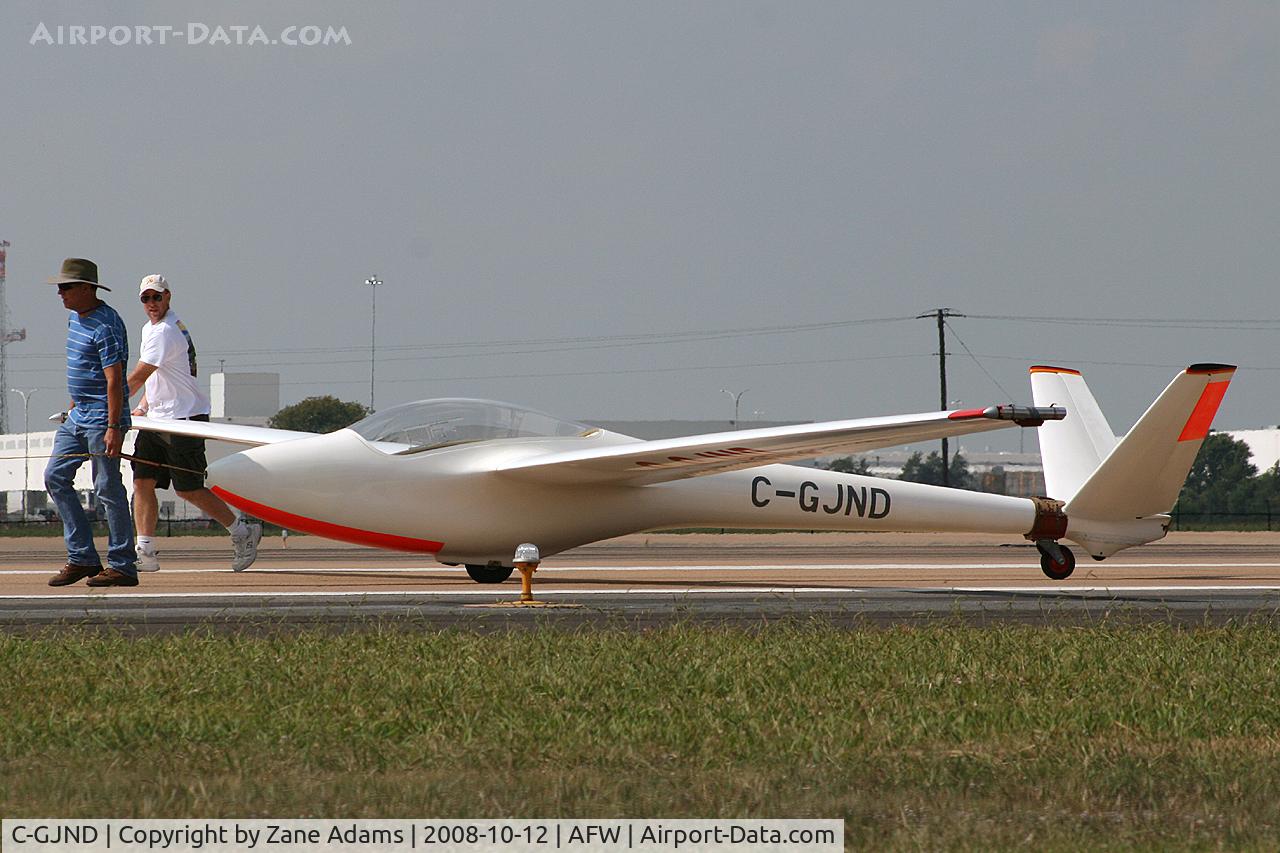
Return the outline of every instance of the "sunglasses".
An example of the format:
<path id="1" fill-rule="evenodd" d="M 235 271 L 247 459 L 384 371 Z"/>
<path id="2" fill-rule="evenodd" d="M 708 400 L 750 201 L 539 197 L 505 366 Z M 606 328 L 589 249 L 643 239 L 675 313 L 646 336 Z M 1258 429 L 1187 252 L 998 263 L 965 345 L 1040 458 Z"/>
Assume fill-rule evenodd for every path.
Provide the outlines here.
<path id="1" fill-rule="evenodd" d="M 84 283 L 58 283 L 57 288 L 59 293 L 63 293 L 74 289 L 81 286 Z"/>
<path id="2" fill-rule="evenodd" d="M 160 292 L 150 291 L 140 295 L 140 301 L 144 304 L 152 301 L 157 302 L 162 301 L 164 294 Z"/>

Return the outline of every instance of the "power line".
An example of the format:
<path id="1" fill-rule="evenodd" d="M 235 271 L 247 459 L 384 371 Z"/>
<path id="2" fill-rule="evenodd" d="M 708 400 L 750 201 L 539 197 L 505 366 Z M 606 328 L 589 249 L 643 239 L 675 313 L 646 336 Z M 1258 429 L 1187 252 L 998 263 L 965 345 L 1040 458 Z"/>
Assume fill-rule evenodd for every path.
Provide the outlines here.
<path id="1" fill-rule="evenodd" d="M 421 359 L 474 358 L 474 350 L 483 350 L 485 355 L 521 355 L 646 346 L 830 330 L 865 325 L 893 323 L 918 318 L 913 316 L 890 316 L 818 323 L 602 336 L 570 336 L 534 342 L 525 341 L 506 347 L 487 341 L 382 345 L 382 352 L 423 352 Z M 1280 331 L 1280 319 L 1201 318 L 1183 319 L 967 314 L 967 319 L 1007 322 L 1097 326 L 1125 328 L 1233 330 L 1238 331 Z M 205 349 L 204 353 L 212 357 L 262 355 L 289 355 L 366 353 L 368 346 L 329 346 L 325 347 L 306 347 L 240 348 L 227 350 Z M 363 363 L 363 359 L 339 360 L 320 362 L 310 359 L 302 362 L 260 361 L 253 364 L 270 366 Z M 65 352 L 10 354 L 10 362 L 25 362 L 39 359 L 64 360 Z M 457 354 L 431 354 L 450 350 L 463 351 Z M 394 360 L 416 360 L 406 356 Z"/>
<path id="2" fill-rule="evenodd" d="M 506 351 L 491 341 L 411 344 L 380 347 L 384 351 L 482 350 L 487 354 L 521 354 L 632 346 L 645 346 L 781 334 L 793 334 L 909 320 L 914 317 L 898 316 L 815 323 L 654 333 L 646 333 L 600 336 L 575 336 L 544 339 L 538 342 L 522 341 L 519 349 Z M 256 349 L 242 348 L 227 350 L 205 349 L 204 353 L 214 356 L 225 355 L 341 353 L 363 353 L 369 351 L 367 346 L 334 346 L 293 348 L 280 347 Z M 65 358 L 65 353 L 26 354 L 21 358 Z M 468 352 L 464 357 L 474 357 Z"/>
<path id="3" fill-rule="evenodd" d="M 1280 319 L 1206 318 L 1166 318 L 1082 317 L 969 314 L 970 319 L 1062 325 L 1108 326 L 1127 328 L 1154 328 L 1158 329 L 1173 328 L 1254 331 L 1269 331 L 1280 329 Z"/>
<path id="4" fill-rule="evenodd" d="M 979 368 L 996 386 L 1007 399 L 1013 400 L 1013 397 L 985 367 L 978 359 L 956 332 L 953 326 L 949 322 L 945 325 L 950 330 L 952 335 Z"/>
<path id="5" fill-rule="evenodd" d="M 560 372 L 467 375 L 461 376 L 419 377 L 404 379 L 384 379 L 384 383 L 421 383 L 484 380 L 549 378 L 585 376 L 604 376 L 651 373 L 666 373 L 708 370 L 726 370 L 748 368 L 760 368 L 891 360 L 929 357 L 928 353 L 863 356 L 728 364 L 690 365 L 612 370 L 600 370 Z M 247 385 L 288 385 L 349 384 L 366 383 L 366 380 L 341 380 L 326 378 L 315 380 L 301 380 L 281 382 L 241 383 Z"/>

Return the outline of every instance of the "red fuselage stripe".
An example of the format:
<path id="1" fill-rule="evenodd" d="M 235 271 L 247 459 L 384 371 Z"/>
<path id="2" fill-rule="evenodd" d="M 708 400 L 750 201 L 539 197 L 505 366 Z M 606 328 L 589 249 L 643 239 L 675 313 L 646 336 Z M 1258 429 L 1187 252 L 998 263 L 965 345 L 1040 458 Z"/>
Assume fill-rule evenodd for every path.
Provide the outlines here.
<path id="1" fill-rule="evenodd" d="M 341 541 L 393 550 L 435 553 L 443 548 L 443 543 L 429 540 L 375 532 L 326 522 L 294 514 L 256 502 L 230 492 L 218 486 L 210 486 L 211 490 L 228 504 L 278 526 Z"/>

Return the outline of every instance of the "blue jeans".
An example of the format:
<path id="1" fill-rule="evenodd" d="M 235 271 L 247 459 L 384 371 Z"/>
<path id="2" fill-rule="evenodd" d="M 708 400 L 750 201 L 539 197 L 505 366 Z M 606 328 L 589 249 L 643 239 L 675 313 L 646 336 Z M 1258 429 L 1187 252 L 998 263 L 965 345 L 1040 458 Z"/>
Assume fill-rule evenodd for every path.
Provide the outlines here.
<path id="1" fill-rule="evenodd" d="M 91 461 L 97 502 L 104 507 L 109 529 L 108 566 L 124 574 L 136 576 L 136 556 L 133 526 L 127 495 L 121 477 L 120 458 L 106 458 L 105 428 L 78 426 L 68 420 L 57 429 L 51 457 L 45 471 L 46 488 L 62 520 L 69 563 L 84 566 L 102 565 L 95 547 L 91 523 L 81 505 L 73 484 L 76 472 L 86 460 Z"/>

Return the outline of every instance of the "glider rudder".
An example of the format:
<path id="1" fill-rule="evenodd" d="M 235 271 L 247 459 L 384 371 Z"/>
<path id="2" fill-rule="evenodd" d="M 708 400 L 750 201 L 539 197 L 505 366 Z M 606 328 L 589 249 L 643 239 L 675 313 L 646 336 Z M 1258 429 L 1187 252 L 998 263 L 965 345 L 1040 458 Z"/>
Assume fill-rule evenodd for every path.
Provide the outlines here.
<path id="1" fill-rule="evenodd" d="M 1041 449 L 1047 496 L 1063 501 L 1069 501 L 1115 447 L 1118 440 L 1080 373 L 1072 369 L 1037 365 L 1030 368 L 1034 405 L 1039 406 L 1057 405 L 1066 407 L 1068 413 L 1066 419 L 1046 423 L 1039 428 L 1037 436 Z"/>

